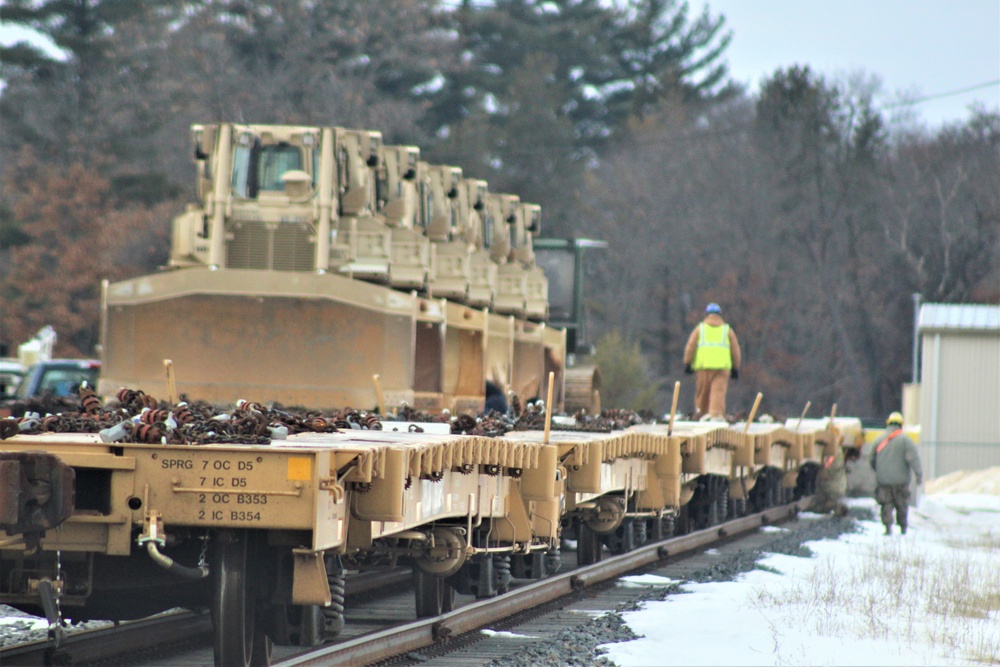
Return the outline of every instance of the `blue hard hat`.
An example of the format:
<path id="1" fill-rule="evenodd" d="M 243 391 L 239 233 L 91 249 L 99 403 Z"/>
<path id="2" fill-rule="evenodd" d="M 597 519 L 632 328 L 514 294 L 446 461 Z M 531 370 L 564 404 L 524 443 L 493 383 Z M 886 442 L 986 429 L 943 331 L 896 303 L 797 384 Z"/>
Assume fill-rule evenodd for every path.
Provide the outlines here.
<path id="1" fill-rule="evenodd" d="M 721 314 L 721 309 L 718 304 L 713 302 L 708 304 L 705 310 L 706 314 L 716 313 L 717 314 Z"/>

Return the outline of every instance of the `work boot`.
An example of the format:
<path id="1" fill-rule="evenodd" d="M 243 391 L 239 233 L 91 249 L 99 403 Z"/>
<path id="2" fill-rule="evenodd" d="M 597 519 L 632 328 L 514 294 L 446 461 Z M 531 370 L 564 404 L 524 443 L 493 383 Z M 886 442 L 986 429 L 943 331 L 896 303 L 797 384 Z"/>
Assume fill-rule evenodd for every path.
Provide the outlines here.
<path id="1" fill-rule="evenodd" d="M 892 534 L 892 526 L 890 525 L 886 525 L 884 535 L 888 536 Z"/>
<path id="2" fill-rule="evenodd" d="M 906 534 L 907 532 L 907 525 L 905 524 L 900 524 L 901 532 L 902 534 Z"/>

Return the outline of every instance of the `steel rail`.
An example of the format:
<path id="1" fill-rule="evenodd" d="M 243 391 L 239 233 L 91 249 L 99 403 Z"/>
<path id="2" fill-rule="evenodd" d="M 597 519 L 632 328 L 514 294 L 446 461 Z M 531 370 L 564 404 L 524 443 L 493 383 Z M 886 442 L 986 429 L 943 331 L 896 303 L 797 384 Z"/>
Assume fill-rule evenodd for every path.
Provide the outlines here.
<path id="1" fill-rule="evenodd" d="M 633 551 L 523 586 L 496 598 L 480 600 L 434 618 L 423 619 L 357 637 L 350 640 L 287 658 L 275 663 L 275 667 L 324 667 L 334 664 L 366 665 L 420 649 L 479 628 L 517 613 L 568 595 L 650 564 L 706 546 L 724 537 L 738 535 L 768 524 L 777 523 L 792 518 L 807 505 L 809 497 L 688 534 L 641 547 Z"/>
<path id="2" fill-rule="evenodd" d="M 0 665 L 8 664 L 29 667 L 59 664 L 58 660 L 69 660 L 73 664 L 109 661 L 124 653 L 144 651 L 188 641 L 210 644 L 212 637 L 211 615 L 206 612 L 180 611 L 122 623 L 111 627 L 92 629 L 65 635 L 57 648 L 52 639 L 41 639 L 0 648 Z M 389 587 L 404 584 L 411 580 L 410 568 L 395 568 L 385 571 L 371 571 L 347 577 L 345 591 L 348 599 Z"/>
<path id="3" fill-rule="evenodd" d="M 110 627 L 84 631 L 63 636 L 58 649 L 52 640 L 39 640 L 0 649 L 0 663 L 29 667 L 58 664 L 83 664 L 113 659 L 124 653 L 138 652 L 190 641 L 211 641 L 212 626 L 210 614 L 206 612 L 197 613 L 184 611 L 127 622 Z"/>

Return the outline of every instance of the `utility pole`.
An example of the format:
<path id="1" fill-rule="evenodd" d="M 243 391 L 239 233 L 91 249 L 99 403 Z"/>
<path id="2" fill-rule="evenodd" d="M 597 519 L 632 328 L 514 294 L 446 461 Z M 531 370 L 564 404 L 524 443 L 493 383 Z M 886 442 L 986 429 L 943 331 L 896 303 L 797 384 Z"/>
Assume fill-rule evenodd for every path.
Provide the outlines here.
<path id="1" fill-rule="evenodd" d="M 918 330 L 920 306 L 921 308 L 922 297 L 920 293 L 913 293 L 912 298 L 914 306 L 913 327 L 912 365 L 912 372 L 911 381 L 914 385 L 918 383 L 919 360 L 919 337 Z"/>

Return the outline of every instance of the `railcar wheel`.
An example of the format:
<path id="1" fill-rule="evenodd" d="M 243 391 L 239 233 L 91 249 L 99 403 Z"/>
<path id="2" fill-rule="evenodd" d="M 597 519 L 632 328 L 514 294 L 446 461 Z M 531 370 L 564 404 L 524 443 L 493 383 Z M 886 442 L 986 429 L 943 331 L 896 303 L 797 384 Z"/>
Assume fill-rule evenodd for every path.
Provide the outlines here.
<path id="1" fill-rule="evenodd" d="M 713 524 L 716 512 L 715 499 L 710 492 L 712 480 L 707 476 L 698 480 L 698 484 L 692 497 L 688 504 L 689 530 L 701 530 L 707 528 Z"/>
<path id="2" fill-rule="evenodd" d="M 757 481 L 750 493 L 749 499 L 752 512 L 761 512 L 780 504 L 779 500 L 781 491 L 780 485 L 781 483 L 780 473 L 776 476 L 772 468 L 768 467 L 761 470 L 758 474 Z"/>
<path id="3" fill-rule="evenodd" d="M 447 613 L 453 611 L 455 608 L 455 589 L 449 585 L 447 583 L 444 579 L 440 579 L 441 595 L 442 604 L 441 605 L 441 613 Z"/>
<path id="4" fill-rule="evenodd" d="M 578 565 L 590 565 L 601 561 L 602 557 L 602 542 L 600 536 L 586 525 L 581 522 L 578 532 L 579 537 L 577 549 Z"/>
<path id="5" fill-rule="evenodd" d="M 794 500 L 798 500 L 804 497 L 812 495 L 816 492 L 819 465 L 813 462 L 806 462 L 801 466 L 796 481 Z"/>
<path id="6" fill-rule="evenodd" d="M 417 619 L 432 617 L 454 610 L 454 590 L 443 578 L 428 574 L 417 568 L 413 568 L 413 576 Z"/>
<path id="7" fill-rule="evenodd" d="M 647 520 L 648 524 L 647 533 L 648 531 L 649 539 L 653 542 L 658 542 L 664 539 L 663 532 L 663 526 L 662 517 L 655 517 Z"/>
<path id="8" fill-rule="evenodd" d="M 716 525 L 721 522 L 719 521 L 720 510 L 717 499 L 713 499 L 709 500 L 706 500 L 706 509 L 704 519 L 704 525 L 700 527 L 707 528 Z"/>
<path id="9" fill-rule="evenodd" d="M 690 533 L 692 529 L 692 523 L 691 514 L 692 512 L 690 500 L 688 503 L 681 506 L 675 522 L 674 533 L 675 535 L 680 536 Z"/>
<path id="10" fill-rule="evenodd" d="M 635 549 L 637 545 L 635 522 L 632 518 L 626 518 L 615 531 L 604 536 L 611 553 L 617 555 L 627 553 Z"/>
<path id="11" fill-rule="evenodd" d="M 245 531 L 235 531 L 222 534 L 216 541 L 213 557 L 213 588 L 212 611 L 214 627 L 214 653 L 216 665 L 243 667 L 254 667 L 270 664 L 271 644 L 270 638 L 260 631 L 257 622 L 257 584 L 259 578 L 254 571 L 256 563 L 251 536 Z"/>
<path id="12" fill-rule="evenodd" d="M 325 631 L 325 621 L 322 607 L 315 605 L 307 605 L 302 608 L 298 645 L 306 647 L 318 646 L 323 643 Z"/>
<path id="13" fill-rule="evenodd" d="M 466 539 L 455 529 L 444 527 L 437 527 L 432 530 L 433 542 L 434 546 L 427 547 L 416 558 L 414 562 L 415 566 L 428 574 L 441 578 L 455 574 L 466 561 Z"/>
<path id="14" fill-rule="evenodd" d="M 595 500 L 596 511 L 584 517 L 583 524 L 586 528 L 602 535 L 610 534 L 620 527 L 625 519 L 626 511 L 626 499 L 620 496 L 601 496 Z"/>
<path id="15" fill-rule="evenodd" d="M 770 477 L 771 489 L 771 496 L 769 508 L 777 507 L 783 504 L 784 498 L 784 491 L 782 485 L 782 478 L 780 474 L 773 471 Z"/>
<path id="16" fill-rule="evenodd" d="M 316 646 L 324 642 L 324 607 L 312 605 L 273 604 L 270 609 L 270 625 L 272 641 L 283 646 Z"/>

